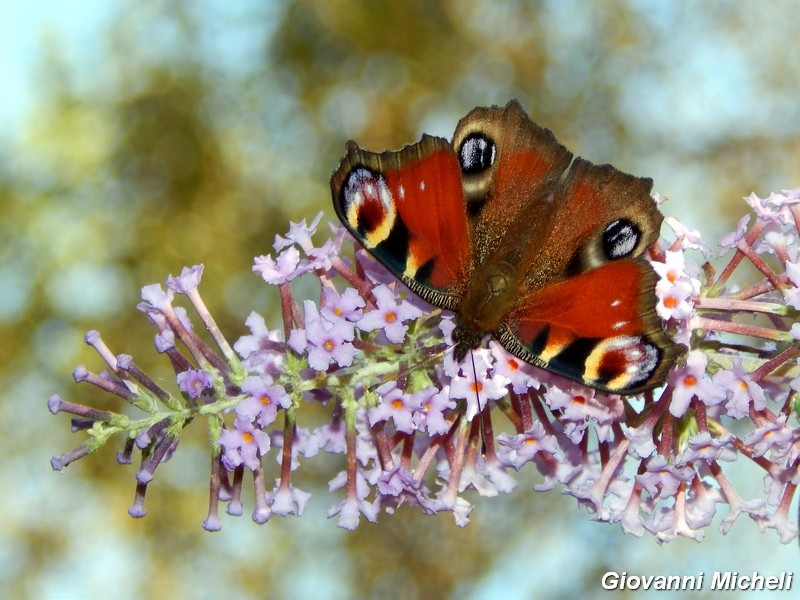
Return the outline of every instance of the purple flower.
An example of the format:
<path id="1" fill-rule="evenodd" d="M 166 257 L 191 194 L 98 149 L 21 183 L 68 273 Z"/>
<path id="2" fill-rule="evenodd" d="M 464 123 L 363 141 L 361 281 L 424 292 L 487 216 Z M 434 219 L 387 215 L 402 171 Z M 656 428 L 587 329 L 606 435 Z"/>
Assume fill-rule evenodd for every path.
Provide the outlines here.
<path id="1" fill-rule="evenodd" d="M 555 455 L 558 449 L 558 443 L 554 435 L 548 434 L 541 423 L 536 421 L 529 430 L 521 434 L 513 435 L 503 433 L 499 434 L 497 439 L 499 444 L 498 453 L 502 463 L 513 467 L 518 470 L 527 462 L 532 461 L 536 455 L 542 452 L 551 455 Z"/>
<path id="2" fill-rule="evenodd" d="M 727 249 L 736 248 L 739 242 L 744 238 L 750 218 L 751 214 L 745 214 L 739 221 L 735 231 L 725 235 L 720 239 L 719 244 L 723 249 Z M 720 252 L 720 254 L 724 253 L 724 250 Z"/>
<path id="3" fill-rule="evenodd" d="M 286 237 L 276 235 L 273 247 L 275 251 L 280 251 L 277 261 L 270 256 L 261 256 L 256 258 L 253 270 L 261 275 L 267 283 L 278 284 L 290 281 L 298 276 L 316 269 L 328 270 L 331 266 L 331 256 L 338 252 L 341 241 L 341 235 L 338 239 L 328 240 L 322 248 L 316 248 L 311 239 L 323 215 L 320 211 L 309 226 L 304 219 L 298 223 L 291 222 L 289 232 Z M 298 245 L 311 260 L 301 260 Z"/>
<path id="4" fill-rule="evenodd" d="M 311 238 L 314 234 L 319 223 L 324 213 L 319 212 L 310 225 L 306 225 L 306 220 L 304 219 L 298 223 L 290 222 L 290 229 L 285 238 L 277 234 L 273 246 L 276 251 L 290 245 L 295 244 L 299 246 L 307 253 L 314 248 L 314 246 Z"/>
<path id="5" fill-rule="evenodd" d="M 679 320 L 687 319 L 695 314 L 694 305 L 692 301 L 693 289 L 692 284 L 684 278 L 671 285 L 661 285 L 663 281 L 656 285 L 656 293 L 658 300 L 656 306 L 656 310 L 659 316 L 664 320 L 674 319 Z"/>
<path id="6" fill-rule="evenodd" d="M 313 302 L 305 300 L 304 307 L 305 330 L 293 330 L 290 336 L 288 344 L 292 349 L 301 354 L 308 350 L 309 366 L 318 371 L 326 371 L 331 362 L 335 362 L 342 367 L 351 366 L 356 351 L 351 342 L 355 336 L 355 331 L 352 323 L 342 320 L 332 323 L 322 318 Z"/>
<path id="7" fill-rule="evenodd" d="M 788 511 L 784 510 L 777 510 L 769 516 L 762 515 L 754 517 L 760 530 L 773 529 L 778 533 L 781 543 L 787 544 L 798 537 L 798 527 L 796 523 L 791 522 Z"/>
<path id="8" fill-rule="evenodd" d="M 234 349 L 243 359 L 244 366 L 253 371 L 263 374 L 268 374 L 274 377 L 279 376 L 283 370 L 284 362 L 284 353 L 280 350 L 282 346 L 282 334 L 276 330 L 269 330 L 266 326 L 264 317 L 252 311 L 244 323 L 250 329 L 251 335 L 241 336 L 234 345 Z"/>
<path id="9" fill-rule="evenodd" d="M 597 394 L 593 389 L 577 384 L 571 384 L 565 389 L 553 386 L 545 392 L 544 399 L 552 410 L 562 410 L 561 419 L 565 426 L 565 434 L 575 443 L 579 443 L 591 418 L 600 427 L 596 428 L 598 434 L 603 439 L 607 435 L 606 426 L 621 418 L 624 408 L 619 398 Z"/>
<path id="10" fill-rule="evenodd" d="M 392 419 L 397 430 L 406 433 L 411 433 L 416 430 L 415 413 L 419 406 L 414 400 L 413 396 L 409 396 L 397 388 L 396 382 L 390 381 L 377 388 L 376 392 L 380 399 L 380 404 L 368 410 L 369 421 L 372 426 L 376 423 Z"/>
<path id="11" fill-rule="evenodd" d="M 165 292 L 160 284 L 153 284 L 145 286 L 141 289 L 141 298 L 146 308 L 150 308 L 162 311 L 171 309 L 174 292 L 172 289 L 167 289 Z"/>
<path id="12" fill-rule="evenodd" d="M 267 433 L 254 427 L 252 423 L 237 418 L 234 423 L 234 429 L 223 428 L 217 441 L 223 450 L 222 461 L 228 471 L 233 471 L 238 466 L 243 464 L 251 470 L 255 470 L 261 465 L 260 458 L 266 454 L 270 447 L 270 439 Z"/>
<path id="13" fill-rule="evenodd" d="M 330 326 L 325 325 L 321 321 L 311 325 L 306 331 L 306 337 L 312 347 L 308 354 L 309 366 L 318 371 L 326 371 L 331 362 L 335 362 L 343 368 L 351 365 L 356 351 L 350 342 L 354 339 L 354 330 L 352 325 L 347 322 L 341 321 Z"/>
<path id="14" fill-rule="evenodd" d="M 666 499 L 675 496 L 681 483 L 689 482 L 696 475 L 693 469 L 685 466 L 681 467 L 668 464 L 664 457 L 657 455 L 646 461 L 646 472 L 635 476 L 636 480 L 643 486 L 653 500 L 660 499 Z"/>
<path id="15" fill-rule="evenodd" d="M 654 269 L 661 278 L 656 286 L 656 293 L 658 300 L 656 308 L 659 315 L 663 320 L 674 319 L 679 320 L 686 319 L 694 314 L 694 306 L 691 298 L 700 292 L 700 281 L 693 274 L 688 273 L 689 269 L 696 270 L 694 263 L 687 263 L 683 252 L 671 251 L 665 251 L 665 262 L 650 262 Z"/>
<path id="16" fill-rule="evenodd" d="M 671 251 L 667 250 L 665 254 L 664 262 L 655 261 L 651 263 L 652 267 L 660 277 L 660 283 L 669 285 L 673 285 L 683 279 L 692 280 L 691 285 L 696 294 L 699 290 L 700 282 L 694 277 L 687 272 L 688 267 L 684 253 L 680 251 Z"/>
<path id="17" fill-rule="evenodd" d="M 464 527 L 470 523 L 469 515 L 475 507 L 466 500 L 460 496 L 447 494 L 443 492 L 433 503 L 433 508 L 435 512 L 444 511 L 452 511 L 455 522 L 458 527 Z"/>
<path id="18" fill-rule="evenodd" d="M 629 453 L 641 459 L 647 458 L 657 451 L 653 438 L 653 430 L 643 427 L 628 427 L 624 432 L 630 443 L 628 450 Z"/>
<path id="19" fill-rule="evenodd" d="M 263 428 L 275 422 L 278 408 L 288 409 L 291 405 L 291 401 L 283 386 L 270 384 L 267 380 L 259 376 L 250 376 L 242 383 L 241 390 L 249 395 L 236 405 L 236 415 L 245 420 L 254 421 Z"/>
<path id="20" fill-rule="evenodd" d="M 190 267 L 183 267 L 181 274 L 177 277 L 169 276 L 166 283 L 167 287 L 178 293 L 187 294 L 191 291 L 195 291 L 200 282 L 203 271 L 203 265 L 197 265 Z"/>
<path id="21" fill-rule="evenodd" d="M 451 424 L 445 419 L 444 412 L 456 408 L 456 402 L 450 399 L 450 391 L 447 385 L 441 390 L 433 386 L 429 386 L 420 391 L 413 394 L 411 402 L 419 407 L 414 419 L 419 430 L 426 430 L 430 436 L 446 433 L 450 428 Z"/>
<path id="22" fill-rule="evenodd" d="M 669 378 L 669 382 L 673 389 L 673 394 L 669 409 L 675 417 L 680 417 L 685 414 L 693 397 L 697 397 L 702 402 L 708 406 L 716 405 L 725 400 L 725 393 L 709 379 L 705 372 L 708 360 L 706 354 L 698 350 L 689 352 L 684 366 L 674 369 Z"/>
<path id="23" fill-rule="evenodd" d="M 497 342 L 493 340 L 489 343 L 491 353 L 495 360 L 493 367 L 495 373 L 509 380 L 514 392 L 521 395 L 531 389 L 538 389 L 541 384 L 538 375 L 537 369 L 528 363 L 522 361 L 511 354 Z"/>
<path id="24" fill-rule="evenodd" d="M 788 209 L 792 205 L 797 204 L 800 200 L 798 197 L 798 190 L 784 190 L 784 193 L 771 193 L 766 199 L 761 199 L 753 192 L 750 196 L 744 198 L 745 202 L 749 204 L 758 217 L 764 221 L 769 222 L 779 222 L 785 225 L 795 225 L 792 216 Z"/>
<path id="25" fill-rule="evenodd" d="M 686 227 L 676 218 L 669 216 L 665 218 L 664 222 L 670 227 L 680 241 L 681 248 L 685 250 L 698 250 L 708 259 L 711 255 L 711 248 L 701 241 L 701 235 L 697 230 Z"/>
<path id="26" fill-rule="evenodd" d="M 729 416 L 738 419 L 747 417 L 752 402 L 753 410 L 759 411 L 766 408 L 766 403 L 764 391 L 743 369 L 741 359 L 733 358 L 733 371 L 723 370 L 716 373 L 713 378 L 713 382 L 725 390 L 727 395 L 726 409 Z"/>
<path id="27" fill-rule="evenodd" d="M 359 469 L 356 473 L 356 494 L 347 496 L 345 500 L 331 507 L 326 515 L 330 518 L 339 514 L 338 526 L 345 529 L 354 530 L 358 525 L 360 515 L 364 515 L 368 521 L 373 522 L 377 521 L 378 504 L 366 501 L 370 488 L 362 472 Z M 329 492 L 342 487 L 347 483 L 347 473 L 343 470 L 334 479 L 329 482 Z"/>
<path id="28" fill-rule="evenodd" d="M 325 302 L 320 311 L 321 315 L 330 322 L 334 323 L 340 320 L 345 320 L 353 322 L 359 321 L 362 316 L 362 309 L 365 305 L 365 302 L 354 288 L 346 288 L 340 297 L 335 290 L 324 286 L 323 291 Z"/>
<path id="29" fill-rule="evenodd" d="M 756 253 L 761 254 L 771 254 L 783 262 L 787 258 L 793 255 L 796 250 L 794 246 L 796 234 L 791 231 L 786 231 L 778 222 L 770 222 L 765 225 L 762 232 L 761 237 L 757 239 L 753 246 Z"/>
<path id="30" fill-rule="evenodd" d="M 766 455 L 768 451 L 772 450 L 778 460 L 785 458 L 791 449 L 793 444 L 800 438 L 800 430 L 787 425 L 787 415 L 781 413 L 775 421 L 770 421 L 747 434 L 743 440 L 745 444 L 752 447 L 753 455 L 759 457 Z"/>
<path id="31" fill-rule="evenodd" d="M 388 340 L 393 343 L 403 343 L 408 326 L 404 325 L 405 321 L 419 318 L 424 313 L 409 302 L 404 300 L 399 303 L 396 301 L 394 292 L 387 285 L 378 285 L 373 290 L 377 305 L 376 309 L 365 313 L 358 323 L 358 327 L 363 331 L 372 331 L 376 329 L 382 329 Z"/>
<path id="32" fill-rule="evenodd" d="M 274 514 L 302 516 L 305 509 L 312 496 L 311 494 L 294 487 L 290 484 L 283 486 L 280 485 L 280 479 L 276 483 L 276 490 L 267 494 L 267 502 L 271 505 L 271 509 Z"/>
<path id="33" fill-rule="evenodd" d="M 339 422 L 335 424 L 327 424 L 315 429 L 313 434 L 316 436 L 320 449 L 332 454 L 344 454 L 347 448 L 346 443 L 344 423 Z"/>
<path id="34" fill-rule="evenodd" d="M 716 505 L 724 503 L 725 499 L 720 489 L 706 482 L 696 482 L 696 485 L 692 485 L 687 492 L 686 513 L 686 522 L 694 529 L 700 529 L 710 525 L 716 513 Z"/>
<path id="35" fill-rule="evenodd" d="M 736 453 L 730 444 L 734 439 L 733 434 L 724 434 L 718 437 L 712 437 L 708 431 L 703 431 L 689 437 L 687 445 L 681 453 L 675 460 L 675 465 L 680 466 L 690 464 L 694 461 L 702 461 L 708 464 L 714 461 L 723 460 L 730 461 L 736 459 Z"/>
<path id="36" fill-rule="evenodd" d="M 516 486 L 516 482 L 505 472 L 505 468 L 496 461 L 490 463 L 479 456 L 474 462 L 470 461 L 465 465 L 460 478 L 458 488 L 460 492 L 470 488 L 475 489 L 481 496 L 488 497 L 497 496 L 499 492 L 508 493 Z"/>
<path id="37" fill-rule="evenodd" d="M 279 254 L 277 260 L 273 259 L 271 255 L 256 256 L 254 260 L 253 272 L 259 274 L 267 283 L 275 285 L 285 283 L 308 271 L 306 265 L 300 266 L 300 255 L 298 250 L 294 247 L 290 247 Z"/>
<path id="38" fill-rule="evenodd" d="M 180 390 L 184 392 L 194 399 L 199 398 L 203 391 L 207 389 L 211 389 L 213 385 L 213 379 L 211 375 L 205 371 L 192 369 L 177 374 L 176 379 Z"/>
<path id="39" fill-rule="evenodd" d="M 423 486 L 421 481 L 416 480 L 411 472 L 402 467 L 395 467 L 385 471 L 381 471 L 376 483 L 378 495 L 377 502 L 388 513 L 394 513 L 396 507 L 406 501 L 412 506 L 421 506 L 426 513 L 431 515 L 434 511 L 433 504 L 429 498 L 427 489 Z"/>
<path id="40" fill-rule="evenodd" d="M 307 263 L 308 270 L 319 270 L 323 272 L 329 271 L 332 267 L 334 258 L 339 256 L 341 242 L 341 237 L 326 241 L 321 247 L 309 249 L 307 253 L 310 259 Z"/>
<path id="41" fill-rule="evenodd" d="M 499 374 L 488 375 L 492 365 L 487 350 L 481 349 L 470 353 L 471 359 L 467 359 L 464 364 L 472 367 L 466 366 L 461 369 L 462 375 L 458 375 L 452 378 L 450 385 L 450 397 L 467 400 L 467 410 L 466 415 L 467 419 L 472 419 L 479 412 L 485 408 L 488 400 L 495 400 L 505 397 L 508 393 L 507 386 L 510 380 Z"/>

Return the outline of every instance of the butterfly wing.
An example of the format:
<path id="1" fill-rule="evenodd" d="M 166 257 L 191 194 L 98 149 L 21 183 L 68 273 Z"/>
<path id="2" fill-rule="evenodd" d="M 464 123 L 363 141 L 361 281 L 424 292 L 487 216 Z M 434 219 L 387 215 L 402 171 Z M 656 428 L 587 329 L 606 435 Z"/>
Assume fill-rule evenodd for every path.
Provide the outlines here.
<path id="1" fill-rule="evenodd" d="M 644 261 L 627 259 L 609 262 L 548 286 L 530 291 L 519 299 L 496 333 L 499 340 L 510 352 L 524 360 L 569 378 L 606 391 L 627 394 L 634 393 L 659 385 L 664 379 L 678 352 L 676 345 L 664 332 L 655 310 L 655 273 Z"/>
<path id="2" fill-rule="evenodd" d="M 664 332 L 656 308 L 655 284 L 658 278 L 643 255 L 657 240 L 662 218 L 650 196 L 651 180 L 626 174 L 608 165 L 595 165 L 577 158 L 568 174 L 555 191 L 550 221 L 540 240 L 532 240 L 523 259 L 529 266 L 522 277 L 516 301 L 496 334 L 510 351 L 523 359 L 597 388 L 620 393 L 633 393 L 660 385 L 679 352 L 678 347 Z"/>
<path id="3" fill-rule="evenodd" d="M 460 121 L 454 134 L 453 145 L 459 161 L 470 220 L 470 231 L 473 239 L 476 266 L 485 265 L 488 261 L 514 263 L 520 260 L 519 252 L 533 240 L 542 238 L 552 210 L 551 194 L 561 176 L 570 164 L 573 155 L 556 140 L 552 133 L 531 120 L 516 100 L 512 100 L 504 107 L 476 108 Z"/>
<path id="4" fill-rule="evenodd" d="M 467 213 L 458 161 L 448 140 L 425 135 L 417 144 L 410 145 L 397 152 L 372 153 L 361 149 L 353 142 L 348 143 L 347 152 L 331 179 L 334 208 L 342 223 L 377 259 L 416 293 L 434 305 L 454 310 L 458 308 L 472 265 L 472 242 L 469 235 Z"/>

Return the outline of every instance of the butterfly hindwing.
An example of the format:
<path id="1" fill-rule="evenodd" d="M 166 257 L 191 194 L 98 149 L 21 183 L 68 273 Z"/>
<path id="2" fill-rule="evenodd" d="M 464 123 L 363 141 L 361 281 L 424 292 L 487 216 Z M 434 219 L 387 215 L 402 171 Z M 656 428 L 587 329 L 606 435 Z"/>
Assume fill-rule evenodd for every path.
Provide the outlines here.
<path id="1" fill-rule="evenodd" d="M 527 294 L 521 297 L 496 334 L 503 345 L 519 358 L 593 387 L 616 393 L 635 393 L 663 380 L 676 354 L 676 346 L 664 332 L 655 310 L 655 296 L 653 289 L 657 278 L 651 267 L 642 259 L 626 259 L 607 263 Z"/>

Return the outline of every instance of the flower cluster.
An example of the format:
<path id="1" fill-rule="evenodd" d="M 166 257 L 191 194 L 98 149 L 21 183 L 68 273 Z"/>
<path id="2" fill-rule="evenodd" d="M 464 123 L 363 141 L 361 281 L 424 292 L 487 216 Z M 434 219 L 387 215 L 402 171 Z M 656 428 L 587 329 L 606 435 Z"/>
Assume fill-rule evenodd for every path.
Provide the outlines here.
<path id="1" fill-rule="evenodd" d="M 788 511 L 799 480 L 800 438 L 797 415 L 800 386 L 800 325 L 796 324 L 800 301 L 800 191 L 746 199 L 757 216 L 751 227 L 747 216 L 719 245 L 730 258 L 719 274 L 706 262 L 712 253 L 699 234 L 672 218 L 666 221 L 674 234 L 651 249 L 650 259 L 659 277 L 657 311 L 676 340 L 690 348 L 661 389 L 630 397 L 604 394 L 521 362 L 493 340 L 458 364 L 452 358 L 453 315 L 426 305 L 359 247 L 346 259 L 344 229 L 331 226 L 332 236 L 319 247 L 313 241 L 321 217 L 292 225 L 286 237 L 276 236 L 275 254 L 256 258 L 253 270 L 279 291 L 283 330 L 271 330 L 263 317 L 253 312 L 245 322 L 250 332 L 230 347 L 197 292 L 203 267 L 196 266 L 168 279 L 166 291 L 159 285 L 144 287 L 139 307 L 157 328 L 156 348 L 170 360 L 176 374 L 176 394 L 162 388 L 126 355 L 114 355 L 94 331 L 85 336 L 108 366 L 99 376 L 79 366 L 73 376 L 123 398 L 143 415 L 136 418 L 50 397 L 50 411 L 73 413 L 73 427 L 89 434 L 79 447 L 51 461 L 56 470 L 104 445 L 114 434 L 127 437 L 119 462 L 130 462 L 135 449 L 142 452 L 131 516 L 144 516 L 144 495 L 157 467 L 176 451 L 183 427 L 205 421 L 211 441 L 210 505 L 204 528 L 218 530 L 220 501 L 233 516 L 243 513 L 241 494 L 246 475 L 252 479 L 255 495 L 253 519 L 262 524 L 273 515 L 301 515 L 311 496 L 296 486 L 300 461 L 324 452 L 341 456 L 342 469 L 328 484 L 340 499 L 327 512 L 348 530 L 408 503 L 430 514 L 450 510 L 460 526 L 469 522 L 471 492 L 490 497 L 515 489 L 514 473 L 530 464 L 542 477 L 536 491 L 560 486 L 598 520 L 620 524 L 624 531 L 638 536 L 648 530 L 660 543 L 681 535 L 700 540 L 720 506 L 728 506 L 719 528 L 725 533 L 740 514 L 749 515 L 762 529 L 773 528 L 784 543 L 798 536 Z M 766 492 L 762 498 L 743 499 L 724 472 L 723 465 L 745 457 L 763 469 Z M 297 299 L 290 283 L 301 276 L 319 281 L 318 302 Z M 185 295 L 213 341 L 213 346 L 196 333 L 186 310 L 172 305 L 176 294 Z M 760 274 L 754 283 L 732 283 L 737 267 L 747 260 Z M 321 411 L 329 417 L 315 426 L 306 414 Z M 271 477 L 265 459 L 272 454 L 278 466 Z"/>

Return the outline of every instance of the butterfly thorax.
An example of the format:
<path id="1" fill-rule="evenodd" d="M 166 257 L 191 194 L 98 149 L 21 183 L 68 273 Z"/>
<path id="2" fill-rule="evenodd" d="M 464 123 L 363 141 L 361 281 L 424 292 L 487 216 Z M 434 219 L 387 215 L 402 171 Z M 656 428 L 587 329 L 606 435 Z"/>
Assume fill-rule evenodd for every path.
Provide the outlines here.
<path id="1" fill-rule="evenodd" d="M 453 333 L 453 338 L 456 343 L 454 354 L 455 359 L 460 362 L 465 357 L 468 350 L 479 347 L 484 337 L 497 331 L 517 295 L 517 277 L 512 266 L 506 263 L 501 263 L 476 270 L 464 295 L 456 317 L 456 328 Z"/>

